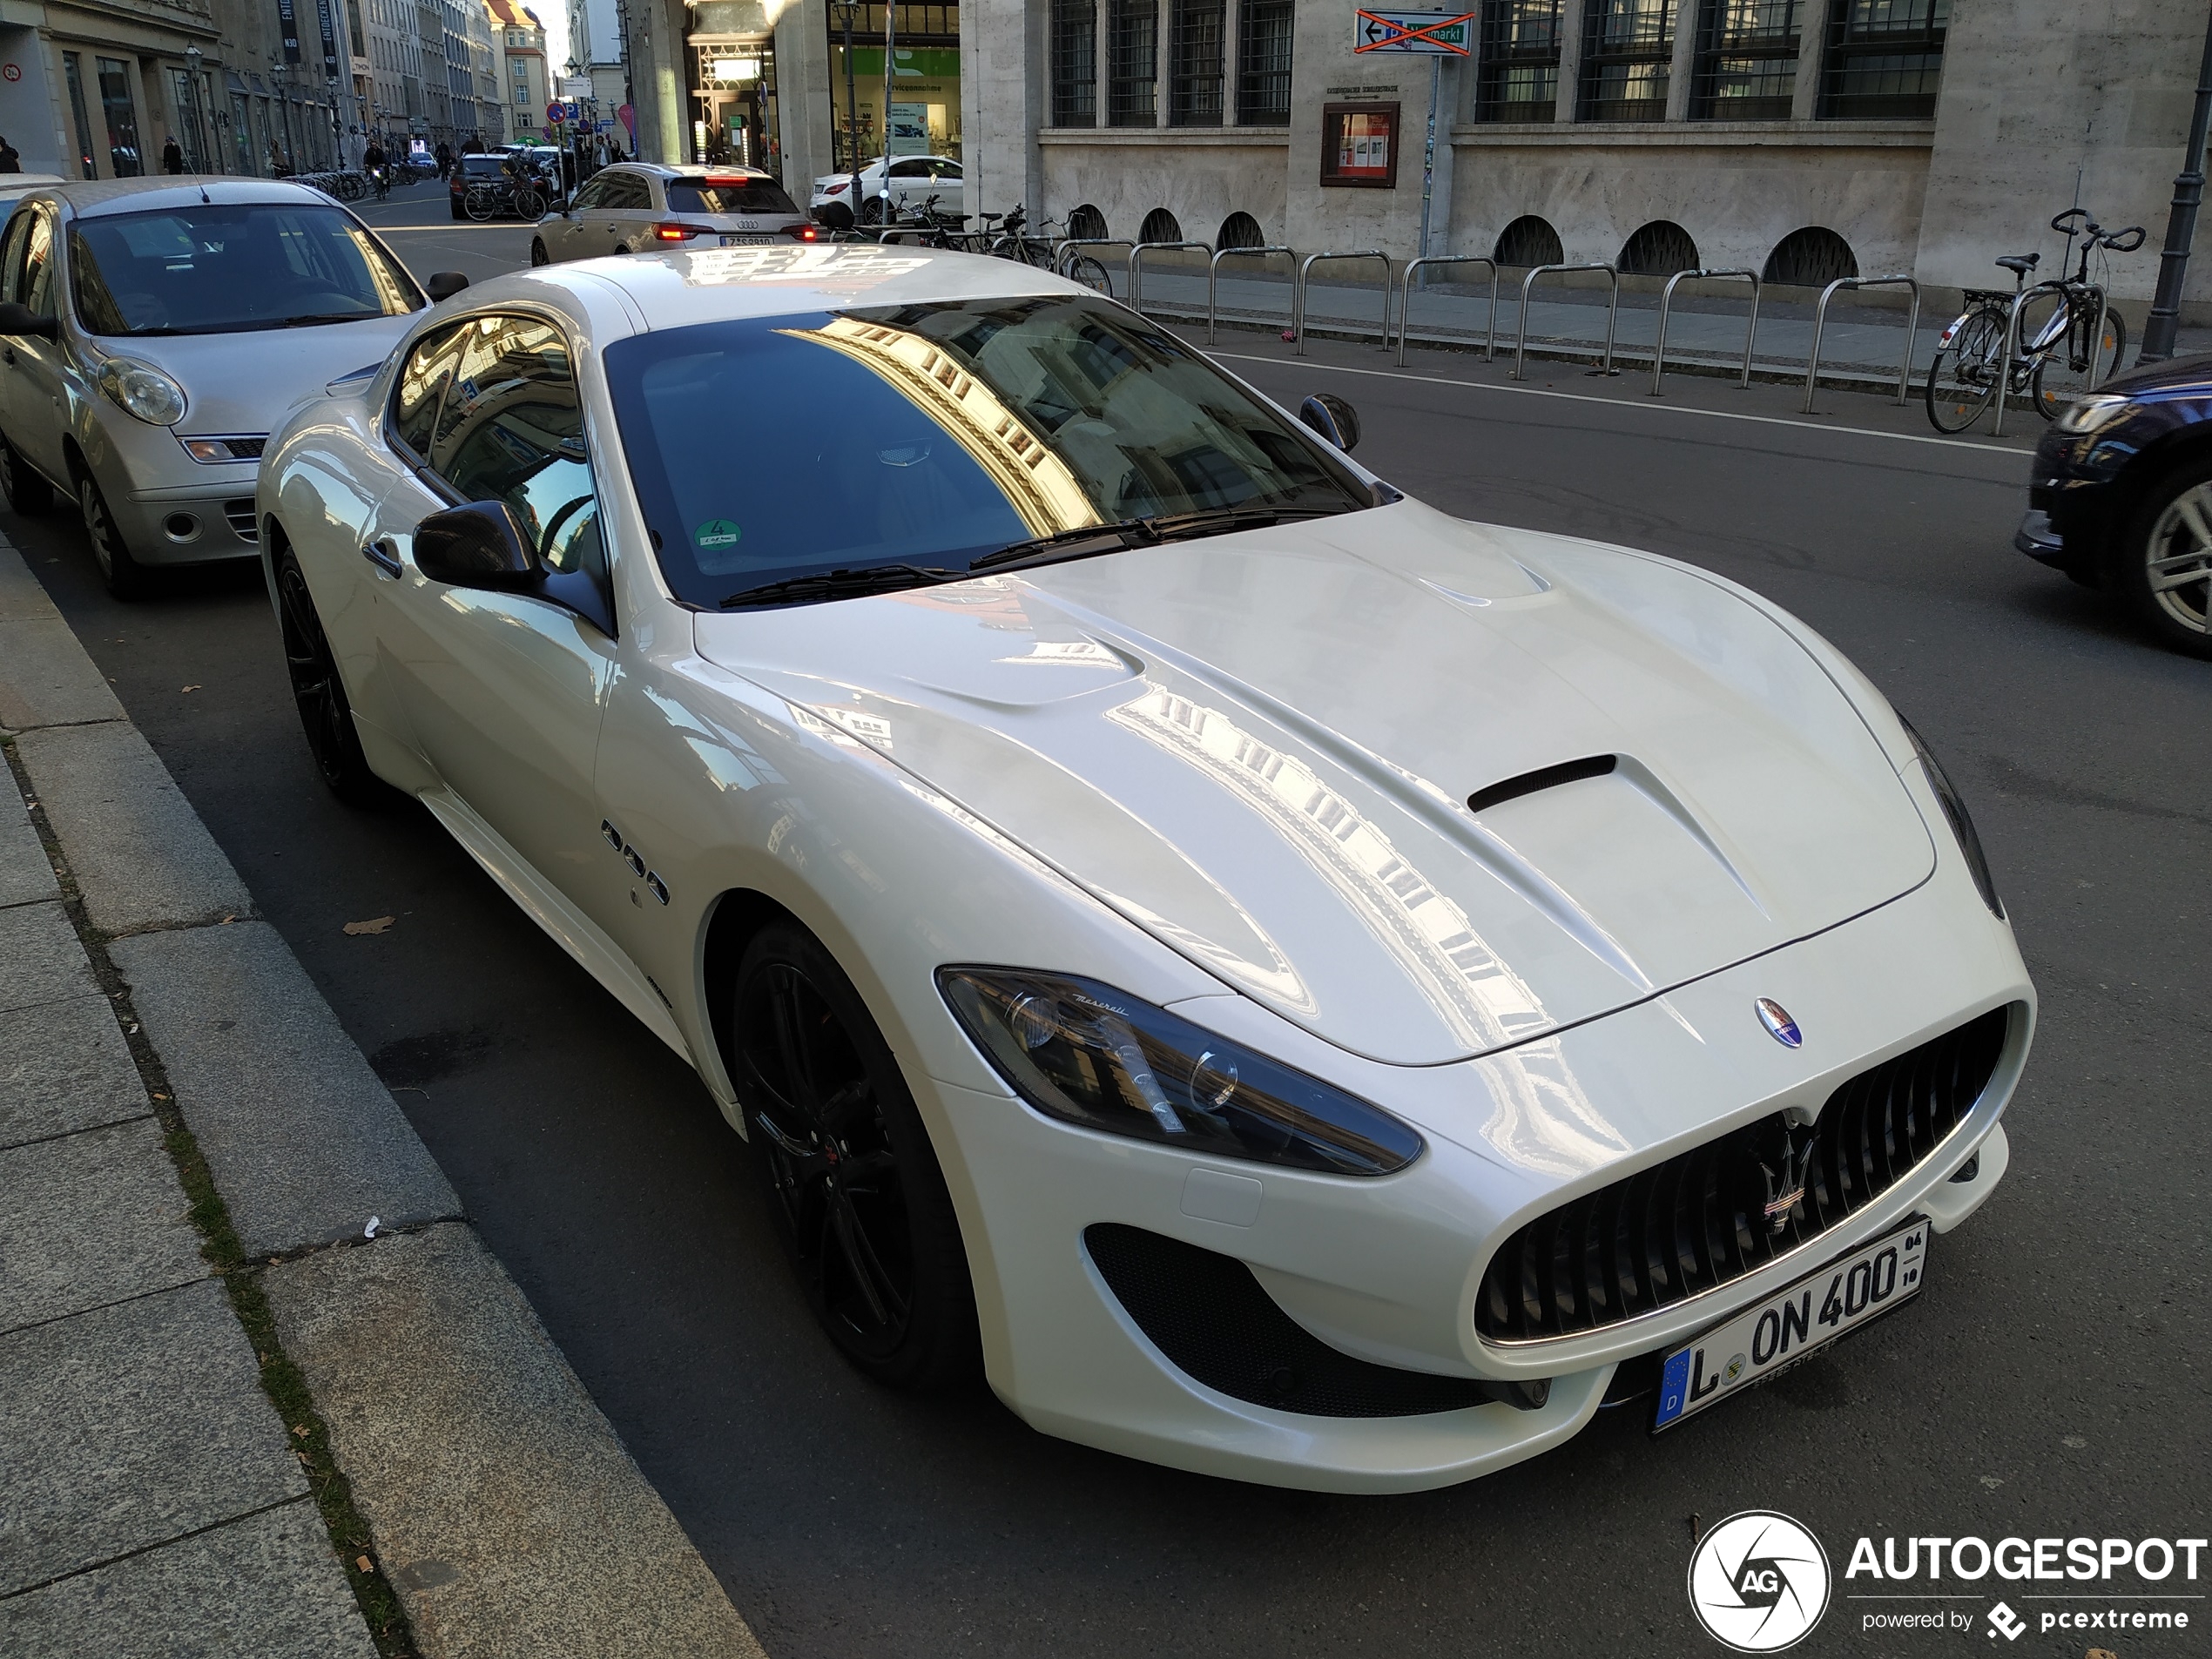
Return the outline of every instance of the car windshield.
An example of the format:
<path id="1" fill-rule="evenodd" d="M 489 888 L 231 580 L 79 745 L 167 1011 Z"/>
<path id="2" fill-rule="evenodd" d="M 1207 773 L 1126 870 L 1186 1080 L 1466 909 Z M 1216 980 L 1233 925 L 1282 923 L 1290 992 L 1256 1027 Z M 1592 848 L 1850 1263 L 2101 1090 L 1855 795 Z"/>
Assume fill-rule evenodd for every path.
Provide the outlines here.
<path id="1" fill-rule="evenodd" d="M 199 206 L 78 219 L 71 230 L 71 282 L 78 320 L 89 333 L 100 336 L 220 334 L 350 321 L 411 313 L 428 303 L 407 273 L 347 215 L 335 208 L 287 201 Z"/>
<path id="2" fill-rule="evenodd" d="M 725 321 L 647 333 L 610 345 L 604 360 L 626 453 L 667 581 L 680 599 L 710 608 L 749 588 L 839 571 L 900 564 L 966 571 L 975 559 L 1035 539 L 1140 520 L 1226 509 L 1331 514 L 1372 505 L 1372 491 L 1308 433 L 1224 375 L 1195 350 L 1125 309 L 1089 297 L 1029 296 Z"/>
<path id="3" fill-rule="evenodd" d="M 698 180 L 671 179 L 665 185 L 669 206 L 671 212 L 711 214 L 797 213 L 794 203 L 773 180 L 730 177 Z"/>

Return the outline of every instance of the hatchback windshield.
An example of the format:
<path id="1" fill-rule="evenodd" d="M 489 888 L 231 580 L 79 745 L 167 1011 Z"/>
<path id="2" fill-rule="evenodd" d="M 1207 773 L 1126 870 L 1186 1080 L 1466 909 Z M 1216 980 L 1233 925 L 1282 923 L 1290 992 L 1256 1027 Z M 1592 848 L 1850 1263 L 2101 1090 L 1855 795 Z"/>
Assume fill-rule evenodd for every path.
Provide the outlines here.
<path id="1" fill-rule="evenodd" d="M 965 572 L 974 559 L 1040 538 L 1191 513 L 1336 513 L 1373 504 L 1371 491 L 1301 428 L 1224 376 L 1194 350 L 1120 307 L 1083 298 L 1033 296 L 710 323 L 635 336 L 610 347 L 604 358 L 626 452 L 666 577 L 678 597 L 707 607 L 771 583 L 896 563 Z"/>
<path id="2" fill-rule="evenodd" d="M 670 179 L 665 187 L 671 212 L 711 214 L 796 213 L 798 209 L 784 191 L 771 179 L 738 177 L 710 178 L 704 179 Z"/>
<path id="3" fill-rule="evenodd" d="M 357 224 L 338 209 L 287 202 L 208 205 L 78 220 L 71 231 L 71 280 L 78 320 L 90 334 L 105 336 L 218 334 L 344 322 L 410 313 L 427 303 L 413 280 Z"/>

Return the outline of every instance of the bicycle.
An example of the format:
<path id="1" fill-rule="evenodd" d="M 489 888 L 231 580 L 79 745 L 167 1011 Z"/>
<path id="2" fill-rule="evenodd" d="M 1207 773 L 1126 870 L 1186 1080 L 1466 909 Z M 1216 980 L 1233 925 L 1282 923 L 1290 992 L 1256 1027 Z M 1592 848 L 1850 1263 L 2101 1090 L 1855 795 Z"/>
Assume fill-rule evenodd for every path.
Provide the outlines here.
<path id="1" fill-rule="evenodd" d="M 1025 205 L 1019 204 L 1005 215 L 986 213 L 979 216 L 982 226 L 976 234 L 977 251 L 1055 273 L 1110 298 L 1113 287 L 1108 269 L 1102 261 L 1087 255 L 1068 253 L 1059 248 L 1060 239 L 1049 235 L 1054 221 L 1044 220 L 1045 237 L 1025 236 L 1026 219 Z M 990 221 L 1001 221 L 995 228 Z"/>
<path id="2" fill-rule="evenodd" d="M 534 223 L 543 217 L 547 208 L 544 196 L 528 179 L 478 182 L 469 185 L 463 197 L 463 208 L 469 218 L 479 223 L 489 221 L 503 211 L 510 211 L 525 221 Z"/>
<path id="3" fill-rule="evenodd" d="M 1924 389 L 1929 419 L 1938 431 L 1953 435 L 1972 428 L 2004 384 L 2006 395 L 2028 401 L 2047 421 L 2118 369 L 2127 343 L 2124 320 L 2109 307 L 2105 288 L 2087 277 L 2091 254 L 2135 252 L 2146 239 L 2141 226 L 2107 233 L 2083 209 L 2076 207 L 2053 219 L 2051 226 L 2068 239 L 2060 269 L 2080 236 L 2081 254 L 2074 273 L 2027 287 L 2027 278 L 2040 262 L 2040 253 L 2005 256 L 1993 262 L 2015 274 L 2014 291 L 1966 290 L 1967 307 L 1941 334 Z M 2053 297 L 2053 311 L 2040 324 L 2031 327 L 2031 308 L 2044 293 Z M 2008 380 L 2005 369 L 2007 339 L 2015 314 L 2020 320 Z"/>

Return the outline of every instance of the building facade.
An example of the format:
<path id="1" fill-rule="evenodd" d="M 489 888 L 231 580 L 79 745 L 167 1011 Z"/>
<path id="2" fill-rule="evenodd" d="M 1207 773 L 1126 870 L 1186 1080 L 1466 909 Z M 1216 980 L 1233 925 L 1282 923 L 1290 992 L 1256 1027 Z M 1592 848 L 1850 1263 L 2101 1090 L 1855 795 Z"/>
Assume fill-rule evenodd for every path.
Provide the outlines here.
<path id="1" fill-rule="evenodd" d="M 499 56 L 497 81 L 512 138 L 537 143 L 549 142 L 546 109 L 554 85 L 546 71 L 544 31 L 536 14 L 515 0 L 488 0 L 488 9 Z"/>
<path id="2" fill-rule="evenodd" d="M 1341 0 L 968 0 L 961 56 L 970 205 L 1001 212 L 1017 202 L 1110 237 L 1489 256 L 1511 265 L 1604 260 L 1632 272 L 1744 266 L 1792 284 L 1905 272 L 1940 287 L 2010 286 L 1988 263 L 1999 253 L 2060 247 L 2047 219 L 2079 200 L 2108 226 L 2147 225 L 2148 246 L 2112 263 L 2113 292 L 2125 300 L 2148 298 L 2172 178 L 2180 165 L 2207 17 L 2196 0 L 2121 0 L 2084 11 L 2045 0 L 1481 0 L 1464 15 L 1467 57 L 1447 58 L 1355 51 L 1356 7 Z M 2191 300 L 2212 291 L 2212 260 L 2199 260 Z"/>

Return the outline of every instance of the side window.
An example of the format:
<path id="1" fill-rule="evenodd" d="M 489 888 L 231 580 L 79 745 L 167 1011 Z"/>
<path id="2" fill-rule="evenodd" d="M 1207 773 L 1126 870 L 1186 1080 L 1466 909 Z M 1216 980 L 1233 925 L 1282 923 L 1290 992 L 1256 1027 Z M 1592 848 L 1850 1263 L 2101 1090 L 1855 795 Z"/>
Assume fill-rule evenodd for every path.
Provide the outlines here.
<path id="1" fill-rule="evenodd" d="M 606 181 L 601 178 L 595 178 L 585 184 L 577 192 L 573 204 L 574 210 L 588 211 L 602 206 Z"/>
<path id="2" fill-rule="evenodd" d="M 428 460 L 443 395 L 470 324 L 435 331 L 421 339 L 409 353 L 401 372 L 394 395 L 392 419 L 395 435 L 420 459 Z"/>
<path id="3" fill-rule="evenodd" d="M 509 316 L 475 319 L 433 443 L 433 468 L 466 501 L 501 500 L 509 505 L 546 565 L 556 571 L 604 572 L 597 496 L 570 355 L 557 328 L 533 318 Z"/>
<path id="4" fill-rule="evenodd" d="M 50 213 L 34 208 L 27 235 L 22 283 L 22 302 L 41 317 L 57 314 L 55 276 L 53 221 Z"/>
<path id="5" fill-rule="evenodd" d="M 26 209 L 17 212 L 8 223 L 3 239 L 0 239 L 0 300 L 20 301 L 23 297 L 22 280 L 32 212 Z"/>
<path id="6" fill-rule="evenodd" d="M 902 159 L 893 164 L 892 177 L 899 179 L 927 178 L 930 176 L 930 165 L 927 160 Z"/>
<path id="7" fill-rule="evenodd" d="M 617 177 L 617 197 L 610 206 L 633 211 L 651 211 L 651 199 L 650 185 L 644 179 L 636 174 L 624 174 Z"/>

